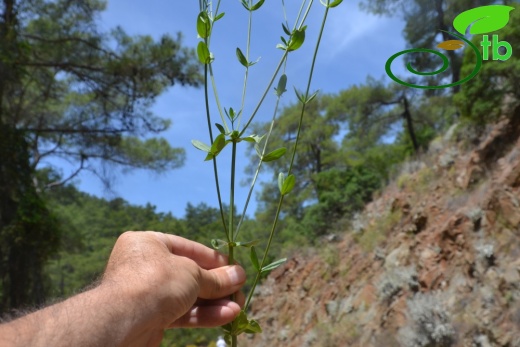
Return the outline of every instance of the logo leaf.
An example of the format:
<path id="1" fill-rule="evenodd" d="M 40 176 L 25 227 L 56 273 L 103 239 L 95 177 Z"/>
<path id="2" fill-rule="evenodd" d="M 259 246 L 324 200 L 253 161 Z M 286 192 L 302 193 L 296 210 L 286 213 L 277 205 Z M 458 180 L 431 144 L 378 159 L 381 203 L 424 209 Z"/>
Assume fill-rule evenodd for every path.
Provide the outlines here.
<path id="1" fill-rule="evenodd" d="M 490 5 L 488 6 L 482 6 L 465 11 L 458 15 L 454 20 L 453 25 L 456 30 L 463 35 L 465 35 L 467 30 L 471 25 L 470 32 L 473 35 L 489 33 L 500 29 L 504 27 L 508 24 L 510 17 L 510 13 L 514 8 L 514 7 L 502 5 Z"/>
<path id="2" fill-rule="evenodd" d="M 445 41 L 437 45 L 437 48 L 439 48 L 447 50 L 456 50 L 464 47 L 464 42 L 459 40 L 447 40 L 449 41 Z"/>

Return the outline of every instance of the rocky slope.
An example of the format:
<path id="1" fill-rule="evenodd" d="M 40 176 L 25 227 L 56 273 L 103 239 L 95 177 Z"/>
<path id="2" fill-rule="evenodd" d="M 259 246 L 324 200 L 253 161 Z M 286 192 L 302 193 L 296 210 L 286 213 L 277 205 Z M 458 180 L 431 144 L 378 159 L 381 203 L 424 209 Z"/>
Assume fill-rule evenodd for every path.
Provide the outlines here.
<path id="1" fill-rule="evenodd" d="M 510 121 L 504 120 L 492 127 L 478 139 L 468 138 L 469 133 L 459 131 L 455 136 L 453 127 L 444 137 L 433 142 L 427 155 L 403 168 L 401 175 L 376 198 L 339 238 L 337 242 L 325 242 L 321 248 L 293 255 L 284 266 L 275 270 L 259 289 L 252 305 L 252 314 L 262 325 L 265 333 L 241 338 L 244 346 L 429 346 L 520 347 L 520 115 Z"/>

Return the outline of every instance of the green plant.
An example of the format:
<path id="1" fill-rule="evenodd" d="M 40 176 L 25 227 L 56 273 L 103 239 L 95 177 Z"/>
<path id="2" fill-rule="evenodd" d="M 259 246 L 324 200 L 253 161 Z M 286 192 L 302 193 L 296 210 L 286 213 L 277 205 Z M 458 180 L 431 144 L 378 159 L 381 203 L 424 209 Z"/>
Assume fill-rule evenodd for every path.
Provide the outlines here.
<path id="1" fill-rule="evenodd" d="M 278 106 L 281 96 L 285 93 L 288 78 L 285 73 L 289 54 L 301 47 L 305 40 L 307 26 L 305 24 L 314 2 L 313 0 L 303 0 L 293 25 L 289 25 L 286 14 L 285 2 L 281 1 L 284 17 L 282 42 L 276 46 L 282 53 L 274 72 L 254 109 L 243 123 L 249 69 L 258 62 L 250 60 L 251 35 L 253 14 L 264 5 L 264 0 L 240 0 L 248 15 L 247 39 L 245 53 L 239 48 L 235 49 L 238 61 L 244 68 L 244 80 L 241 95 L 241 101 L 238 109 L 223 107 L 217 89 L 212 63 L 214 59 L 211 43 L 214 25 L 225 16 L 220 7 L 220 1 L 199 0 L 200 13 L 197 18 L 197 32 L 200 38 L 197 48 L 198 59 L 204 66 L 204 85 L 206 114 L 210 145 L 197 140 L 192 141 L 193 145 L 207 154 L 205 160 L 212 161 L 222 226 L 226 239 L 212 239 L 212 245 L 218 249 L 227 249 L 230 265 L 235 262 L 237 249 L 243 247 L 248 249 L 251 262 L 256 272 L 255 279 L 246 300 L 245 307 L 234 321 L 223 327 L 227 342 L 233 347 L 237 346 L 237 336 L 243 333 L 261 333 L 260 325 L 254 320 L 248 318 L 246 313 L 256 286 L 263 276 L 283 263 L 287 259 L 280 259 L 268 264 L 269 252 L 274 236 L 284 197 L 292 191 L 297 178 L 291 173 L 293 166 L 306 107 L 315 97 L 317 92 L 310 94 L 310 86 L 317 55 L 329 9 L 338 6 L 343 0 L 321 0 L 324 10 L 323 17 L 315 47 L 305 91 L 301 92 L 295 88 L 296 95 L 301 104 L 301 108 L 296 141 L 293 148 L 289 151 L 284 146 L 268 151 L 269 140 L 278 111 Z M 278 185 L 280 194 L 279 201 L 268 238 L 263 248 L 263 255 L 259 258 L 256 247 L 262 240 L 238 241 L 246 210 L 262 165 L 263 163 L 277 160 L 284 156 L 287 151 L 292 154 L 287 172 L 279 172 Z M 241 216 L 237 222 L 235 215 L 235 179 L 237 156 L 237 145 L 245 142 L 253 144 L 259 158 L 258 163 Z M 278 76 L 278 83 L 275 89 L 276 101 L 270 128 L 267 134 L 259 135 L 254 134 L 246 135 L 250 125 Z M 231 149 L 230 193 L 229 212 L 227 220 L 224 211 L 220 186 L 220 177 L 217 164 L 217 156 L 229 145 Z M 215 102 L 220 118 L 220 123 L 215 124 L 219 134 L 214 137 L 210 110 L 209 83 L 212 87 Z"/>
<path id="2" fill-rule="evenodd" d="M 364 230 L 360 233 L 354 236 L 355 239 L 365 252 L 371 252 L 380 244 L 384 241 L 394 226 L 401 220 L 402 216 L 402 211 L 396 210 L 397 211 L 390 212 L 378 218 Z"/>

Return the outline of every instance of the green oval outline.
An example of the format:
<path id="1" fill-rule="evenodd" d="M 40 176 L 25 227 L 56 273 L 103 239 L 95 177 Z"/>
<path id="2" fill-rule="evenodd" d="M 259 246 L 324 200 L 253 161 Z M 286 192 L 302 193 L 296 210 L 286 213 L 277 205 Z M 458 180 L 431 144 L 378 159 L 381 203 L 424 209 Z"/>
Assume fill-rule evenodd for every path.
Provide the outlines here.
<path id="1" fill-rule="evenodd" d="M 482 67 L 483 59 L 482 55 L 477 47 L 471 42 L 459 34 L 447 31 L 440 30 L 447 33 L 450 35 L 461 39 L 471 47 L 477 56 L 477 63 L 471 74 L 465 78 L 459 81 L 444 85 L 436 86 L 423 86 L 409 83 L 401 80 L 392 73 L 391 68 L 392 62 L 398 57 L 404 54 L 416 52 L 426 52 L 435 54 L 443 59 L 443 66 L 439 69 L 435 71 L 426 73 L 422 73 L 414 69 L 409 62 L 407 65 L 407 70 L 415 75 L 428 76 L 435 75 L 444 72 L 449 66 L 448 58 L 443 54 L 437 51 L 430 49 L 420 48 L 404 50 L 393 55 L 388 59 L 385 65 L 385 70 L 389 77 L 396 82 L 402 85 L 409 87 L 421 89 L 441 89 L 456 86 L 464 83 L 470 80 L 476 76 Z"/>

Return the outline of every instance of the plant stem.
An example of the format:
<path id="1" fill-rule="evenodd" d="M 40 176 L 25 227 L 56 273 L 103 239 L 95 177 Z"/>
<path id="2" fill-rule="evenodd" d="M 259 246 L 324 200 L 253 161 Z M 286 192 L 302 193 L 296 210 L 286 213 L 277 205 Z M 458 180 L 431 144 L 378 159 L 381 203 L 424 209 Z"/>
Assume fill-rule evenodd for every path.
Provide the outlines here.
<path id="1" fill-rule="evenodd" d="M 220 190 L 218 175 L 218 170 L 216 158 L 213 158 L 213 169 L 218 200 L 220 213 L 223 227 L 227 235 L 229 234 L 227 230 L 224 214 L 221 195 Z M 210 138 L 211 143 L 213 143 L 213 137 L 211 124 L 211 120 L 209 106 L 209 100 L 207 80 L 208 68 L 205 64 L 204 73 L 204 82 L 205 100 L 205 104 L 207 120 Z"/>
<path id="2" fill-rule="evenodd" d="M 209 104 L 208 79 L 208 64 L 204 64 L 204 85 L 205 105 L 206 115 L 209 133 L 210 139 L 210 143 L 213 144 L 213 138 L 211 122 L 210 109 Z M 216 188 L 218 201 L 222 224 L 225 231 L 227 236 L 228 234 L 223 209 L 222 201 L 219 183 L 218 174 L 218 168 L 216 158 L 213 158 L 213 168 Z M 207 1 L 199 0 L 200 11 L 207 11 Z M 218 8 L 220 4 L 220 0 L 217 2 L 217 7 L 216 11 L 218 12 Z M 209 45 L 209 38 L 206 43 Z"/>
<path id="3" fill-rule="evenodd" d="M 232 151 L 231 174 L 230 200 L 229 215 L 229 231 L 228 240 L 234 241 L 233 237 L 234 223 L 234 199 L 235 177 L 236 151 L 237 143 L 234 140 L 232 143 Z M 234 259 L 232 259 L 232 251 L 233 247 L 229 247 L 230 252 L 230 256 L 229 260 L 230 264 L 234 264 Z"/>
<path id="4" fill-rule="evenodd" d="M 310 71 L 305 96 L 306 102 L 303 103 L 299 121 L 297 135 L 289 169 L 288 176 L 291 172 L 295 157 L 304 114 L 313 74 L 316 59 L 328 13 L 329 7 L 326 6 L 326 8 L 317 41 L 314 52 Z M 248 308 L 255 289 L 260 279 L 261 273 L 261 269 L 264 267 L 275 231 L 284 198 L 281 194 L 272 227 L 270 233 L 268 242 L 266 247 L 256 276 L 252 287 L 248 295 L 244 309 L 245 311 Z"/>
<path id="5" fill-rule="evenodd" d="M 274 72 L 271 79 L 263 93 L 261 98 L 250 117 L 248 121 L 239 135 L 241 137 L 254 118 L 264 100 L 272 85 L 279 71 L 287 57 L 288 53 L 287 49 L 283 55 Z"/>
<path id="6" fill-rule="evenodd" d="M 271 245 L 274 235 L 275 230 L 278 220 L 284 198 L 283 194 L 280 198 L 275 216 L 275 219 L 272 226 L 269 237 L 268 242 L 261 261 L 259 265 L 259 269 L 256 276 L 252 287 L 249 293 L 243 310 L 246 311 L 249 306 L 251 300 L 255 289 L 260 279 L 261 273 L 261 269 L 265 266 L 265 262 L 267 258 L 269 249 Z"/>
<path id="7" fill-rule="evenodd" d="M 245 73 L 244 78 L 242 96 L 240 110 L 240 115 L 238 119 L 237 128 L 238 129 L 240 129 L 240 125 L 244 108 L 245 102 L 246 93 L 248 77 L 249 66 L 248 65 L 245 69 Z M 247 62 L 249 62 L 250 50 L 250 46 L 252 27 L 252 11 L 249 11 L 249 16 L 247 36 L 246 53 L 245 57 L 246 57 Z M 252 0 L 249 1 L 249 6 L 252 6 Z"/>
<path id="8" fill-rule="evenodd" d="M 260 157 L 258 165 L 253 178 L 243 210 L 242 214 L 236 229 L 234 239 L 235 241 L 237 238 L 243 221 L 246 213 L 249 202 L 261 168 L 263 162 Z M 281 97 L 281 95 L 277 97 L 274 111 L 269 130 L 266 137 L 262 151 L 262 156 L 265 154 L 274 125 L 275 120 L 278 112 L 278 108 Z"/>
<path id="9" fill-rule="evenodd" d="M 234 198 L 235 176 L 236 152 L 237 143 L 234 140 L 232 143 L 232 152 L 231 175 L 230 194 L 229 221 L 228 236 L 228 240 L 233 240 L 233 235 L 234 213 Z M 235 262 L 234 257 L 234 246 L 229 242 L 228 260 L 228 264 L 232 266 Z M 237 338 L 236 334 L 231 336 L 232 340 L 231 347 L 237 347 Z M 231 301 L 236 301 L 235 294 L 231 294 Z"/>
<path id="10" fill-rule="evenodd" d="M 326 6 L 318 37 L 312 60 L 309 76 L 305 94 L 305 98 L 306 102 L 302 106 L 296 139 L 288 172 L 288 176 L 291 172 L 296 154 L 296 152 L 299 141 L 301 129 L 302 124 L 308 97 L 309 95 L 310 87 L 313 75 L 316 59 L 324 29 L 329 9 L 330 7 Z"/>

